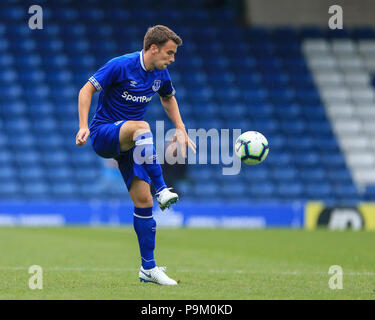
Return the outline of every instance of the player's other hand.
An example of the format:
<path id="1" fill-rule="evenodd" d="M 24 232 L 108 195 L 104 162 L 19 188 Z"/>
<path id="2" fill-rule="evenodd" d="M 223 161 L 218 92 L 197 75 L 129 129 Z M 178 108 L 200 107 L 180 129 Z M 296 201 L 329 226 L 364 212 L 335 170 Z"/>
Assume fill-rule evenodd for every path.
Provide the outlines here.
<path id="1" fill-rule="evenodd" d="M 87 138 L 89 137 L 90 132 L 88 128 L 81 128 L 78 132 L 76 136 L 76 145 L 81 146 L 82 146 L 87 142 Z"/>
<path id="2" fill-rule="evenodd" d="M 196 152 L 196 146 L 194 142 L 189 138 L 187 133 L 185 129 L 179 129 L 177 128 L 173 139 L 173 143 L 177 142 L 179 144 L 182 156 L 185 158 L 187 158 L 187 147 L 189 147 L 195 154 Z"/>

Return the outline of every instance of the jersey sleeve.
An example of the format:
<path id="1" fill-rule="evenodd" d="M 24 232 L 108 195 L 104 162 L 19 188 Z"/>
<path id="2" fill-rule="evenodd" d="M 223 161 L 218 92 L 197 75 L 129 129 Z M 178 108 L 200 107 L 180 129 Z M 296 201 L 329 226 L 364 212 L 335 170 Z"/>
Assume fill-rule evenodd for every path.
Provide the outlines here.
<path id="1" fill-rule="evenodd" d="M 98 91 L 99 91 L 106 88 L 115 82 L 116 82 L 119 76 L 121 70 L 119 69 L 121 68 L 119 64 L 118 63 L 118 58 L 117 60 L 116 58 L 109 61 L 98 70 L 94 75 L 90 77 L 88 81 L 90 81 L 96 89 Z"/>
<path id="2" fill-rule="evenodd" d="M 158 91 L 159 95 L 162 97 L 169 97 L 174 96 L 176 92 L 173 86 L 170 75 L 167 69 L 166 68 L 165 77 L 163 83 L 162 83 L 160 88 Z"/>

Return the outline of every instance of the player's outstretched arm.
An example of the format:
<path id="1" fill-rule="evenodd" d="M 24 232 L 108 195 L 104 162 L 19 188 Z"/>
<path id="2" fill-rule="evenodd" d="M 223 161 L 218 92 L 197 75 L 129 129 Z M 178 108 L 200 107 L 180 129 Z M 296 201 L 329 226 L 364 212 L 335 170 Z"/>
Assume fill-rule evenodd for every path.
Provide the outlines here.
<path id="1" fill-rule="evenodd" d="M 183 157 L 186 158 L 187 156 L 187 145 L 195 154 L 196 150 L 196 146 L 194 142 L 189 138 L 180 114 L 176 98 L 173 96 L 169 97 L 161 97 L 161 102 L 168 116 L 174 124 L 177 130 L 172 142 L 176 142 L 180 145 L 180 149 Z"/>
<path id="2" fill-rule="evenodd" d="M 87 82 L 81 89 L 79 93 L 78 103 L 79 123 L 79 130 L 76 136 L 76 143 L 79 147 L 85 144 L 90 133 L 88 126 L 88 117 L 91 104 L 92 95 L 96 92 L 96 88 L 90 83 L 92 82 Z"/>

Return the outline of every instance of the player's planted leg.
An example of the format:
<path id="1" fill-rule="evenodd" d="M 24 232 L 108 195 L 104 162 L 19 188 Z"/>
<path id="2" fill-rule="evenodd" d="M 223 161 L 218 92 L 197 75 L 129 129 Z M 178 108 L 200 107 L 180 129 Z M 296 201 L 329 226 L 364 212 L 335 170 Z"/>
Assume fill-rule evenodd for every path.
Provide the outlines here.
<path id="1" fill-rule="evenodd" d="M 176 281 L 170 278 L 165 274 L 166 268 L 167 267 L 160 267 L 156 266 L 155 268 L 148 270 L 146 270 L 141 266 L 139 273 L 139 278 L 141 282 L 152 282 L 163 285 L 177 285 Z"/>
<path id="2" fill-rule="evenodd" d="M 156 222 L 152 215 L 152 207 L 148 208 L 140 208 L 134 207 L 134 214 L 133 225 L 137 235 L 141 256 L 141 267 L 139 273 L 139 278 L 141 282 L 152 282 L 163 285 L 178 285 L 175 280 L 169 278 L 164 272 L 165 268 L 157 266 L 154 257 L 155 244 L 156 226 Z"/>
<path id="3" fill-rule="evenodd" d="M 157 266 L 154 255 L 156 230 L 156 222 L 153 217 L 152 212 L 152 208 L 153 202 L 148 183 L 138 178 L 135 178 L 132 183 L 129 192 L 134 204 L 133 224 L 138 240 L 141 257 L 141 267 L 139 273 L 140 282 L 152 282 L 164 285 L 175 285 L 178 283 L 174 280 L 169 278 L 165 273 L 165 268 Z"/>

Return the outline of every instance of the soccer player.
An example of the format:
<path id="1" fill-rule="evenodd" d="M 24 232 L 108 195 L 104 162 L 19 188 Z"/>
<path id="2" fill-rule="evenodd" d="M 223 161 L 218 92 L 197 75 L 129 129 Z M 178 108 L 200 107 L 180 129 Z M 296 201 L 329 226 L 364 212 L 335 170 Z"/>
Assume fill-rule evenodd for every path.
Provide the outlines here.
<path id="1" fill-rule="evenodd" d="M 182 156 L 186 158 L 187 146 L 195 152 L 196 147 L 193 141 L 189 139 L 183 122 L 181 118 L 173 87 L 167 66 L 173 62 L 178 46 L 182 44 L 182 39 L 166 26 L 157 25 L 148 29 L 144 37 L 143 50 L 117 57 L 109 61 L 94 74 L 80 90 L 78 106 L 79 114 L 79 130 L 76 136 L 76 144 L 80 146 L 84 145 L 90 137 L 93 148 L 98 155 L 105 158 L 113 158 L 117 160 L 120 171 L 127 187 L 134 206 L 133 225 L 138 238 L 141 256 L 141 265 L 139 273 L 140 281 L 157 283 L 163 285 L 177 285 L 176 281 L 168 277 L 165 273 L 165 268 L 157 266 L 154 258 L 156 223 L 152 215 L 153 200 L 150 189 L 150 182 L 154 185 L 159 205 L 162 211 L 178 200 L 178 195 L 170 190 L 164 182 L 162 171 L 153 142 L 153 136 L 148 123 L 144 119 L 147 105 L 155 93 L 159 94 L 163 106 L 167 114 L 176 127 L 176 132 L 173 141 L 179 145 Z M 96 112 L 88 127 L 88 118 L 92 96 L 96 91 L 101 91 Z"/>

